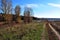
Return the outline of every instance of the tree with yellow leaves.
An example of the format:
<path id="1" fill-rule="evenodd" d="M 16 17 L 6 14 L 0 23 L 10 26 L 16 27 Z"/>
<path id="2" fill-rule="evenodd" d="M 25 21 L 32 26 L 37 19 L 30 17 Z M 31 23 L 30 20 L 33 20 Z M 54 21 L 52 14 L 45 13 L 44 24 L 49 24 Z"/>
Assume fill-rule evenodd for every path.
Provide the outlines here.
<path id="1" fill-rule="evenodd" d="M 16 18 L 16 22 L 20 23 L 21 21 L 20 13 L 20 9 L 21 9 L 19 5 L 18 4 L 15 8 L 15 11 L 16 15 L 15 13 Z"/>

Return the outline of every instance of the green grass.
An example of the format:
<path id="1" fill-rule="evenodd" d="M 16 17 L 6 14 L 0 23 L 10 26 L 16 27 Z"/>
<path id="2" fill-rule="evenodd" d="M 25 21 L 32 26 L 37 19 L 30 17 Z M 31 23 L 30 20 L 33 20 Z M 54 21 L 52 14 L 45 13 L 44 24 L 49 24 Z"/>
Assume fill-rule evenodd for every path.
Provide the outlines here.
<path id="1" fill-rule="evenodd" d="M 18 27 L 19 26 L 13 27 L 15 26 L 3 28 L 0 29 L 0 40 L 41 40 L 41 34 L 43 30 L 43 23 L 31 23 L 29 24 L 25 24 L 21 25 Z"/>
<path id="2" fill-rule="evenodd" d="M 43 25 L 42 24 L 38 24 L 33 28 L 31 28 L 28 32 L 22 39 L 23 40 L 41 40 L 41 35 L 43 27 Z M 35 28 L 35 29 L 34 30 L 34 28 Z"/>

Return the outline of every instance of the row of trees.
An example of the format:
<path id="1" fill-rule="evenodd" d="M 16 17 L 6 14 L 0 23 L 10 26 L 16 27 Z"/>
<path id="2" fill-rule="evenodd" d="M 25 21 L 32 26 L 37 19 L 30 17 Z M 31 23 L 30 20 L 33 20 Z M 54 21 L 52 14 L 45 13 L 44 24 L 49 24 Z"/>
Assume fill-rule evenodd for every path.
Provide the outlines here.
<path id="1" fill-rule="evenodd" d="M 0 0 L 0 11 L 1 11 L 5 14 L 3 16 L 6 21 L 10 23 L 11 21 L 12 23 L 12 15 L 11 14 L 13 13 L 12 0 Z M 32 20 L 32 9 L 27 7 L 25 7 L 24 14 L 24 22 L 27 23 L 31 22 Z M 21 18 L 20 16 L 21 8 L 18 4 L 15 8 L 15 10 L 16 22 L 19 22 L 20 24 Z"/>

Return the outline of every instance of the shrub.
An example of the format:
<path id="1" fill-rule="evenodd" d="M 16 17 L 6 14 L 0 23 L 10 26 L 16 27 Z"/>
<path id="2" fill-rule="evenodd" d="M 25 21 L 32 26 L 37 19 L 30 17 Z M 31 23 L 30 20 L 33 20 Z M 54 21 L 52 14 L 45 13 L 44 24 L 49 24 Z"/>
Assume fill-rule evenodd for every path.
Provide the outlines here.
<path id="1" fill-rule="evenodd" d="M 5 21 L 8 23 L 11 23 L 12 19 L 12 14 L 4 14 L 3 16 Z"/>

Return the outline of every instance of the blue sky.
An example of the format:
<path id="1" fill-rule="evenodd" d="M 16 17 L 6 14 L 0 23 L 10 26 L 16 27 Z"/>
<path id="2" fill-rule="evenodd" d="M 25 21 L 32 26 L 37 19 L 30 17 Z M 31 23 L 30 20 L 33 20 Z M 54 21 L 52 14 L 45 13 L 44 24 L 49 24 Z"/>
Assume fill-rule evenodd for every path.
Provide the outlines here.
<path id="1" fill-rule="evenodd" d="M 60 0 L 13 0 L 13 7 L 17 6 L 15 5 L 20 5 L 21 7 L 21 12 L 22 10 L 21 15 L 23 15 L 24 8 L 25 6 L 30 7 L 33 9 L 34 15 L 35 17 L 44 18 L 60 18 Z"/>

